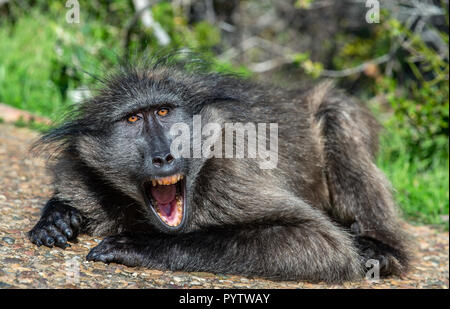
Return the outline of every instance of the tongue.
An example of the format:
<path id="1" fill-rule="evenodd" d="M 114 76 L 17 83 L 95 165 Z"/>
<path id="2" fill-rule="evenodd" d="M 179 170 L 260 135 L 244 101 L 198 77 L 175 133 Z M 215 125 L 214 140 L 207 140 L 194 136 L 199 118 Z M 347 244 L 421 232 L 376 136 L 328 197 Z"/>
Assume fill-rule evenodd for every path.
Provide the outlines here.
<path id="1" fill-rule="evenodd" d="M 174 200 L 176 196 L 176 185 L 159 185 L 157 186 L 151 187 L 151 193 L 154 199 L 157 201 L 158 205 L 164 205 L 168 204 Z"/>

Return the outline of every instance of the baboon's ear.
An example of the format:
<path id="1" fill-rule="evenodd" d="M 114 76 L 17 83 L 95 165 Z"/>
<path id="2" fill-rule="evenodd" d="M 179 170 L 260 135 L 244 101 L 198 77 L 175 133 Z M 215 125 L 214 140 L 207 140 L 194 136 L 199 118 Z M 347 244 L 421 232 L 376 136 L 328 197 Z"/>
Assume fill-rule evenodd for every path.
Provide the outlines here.
<path id="1" fill-rule="evenodd" d="M 226 98 L 216 97 L 212 96 L 214 97 L 206 97 L 198 103 L 194 105 L 193 111 L 195 115 L 196 114 L 206 113 L 209 111 L 213 109 L 221 109 L 225 110 L 227 108 L 223 108 L 228 104 L 235 104 L 236 100 L 231 98 Z"/>
<path id="2" fill-rule="evenodd" d="M 228 117 L 225 110 L 220 108 L 224 102 L 221 102 L 217 101 L 215 102 L 211 102 L 203 105 L 197 114 L 201 115 L 202 123 L 217 123 L 221 125 L 223 124 Z"/>

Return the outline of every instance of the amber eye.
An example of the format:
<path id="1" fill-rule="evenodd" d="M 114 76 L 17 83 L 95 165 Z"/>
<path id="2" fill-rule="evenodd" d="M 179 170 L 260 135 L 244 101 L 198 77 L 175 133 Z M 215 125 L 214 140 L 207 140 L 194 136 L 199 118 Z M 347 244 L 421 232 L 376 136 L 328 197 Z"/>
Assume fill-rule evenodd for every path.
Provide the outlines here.
<path id="1" fill-rule="evenodd" d="M 166 108 L 162 108 L 158 110 L 157 113 L 158 115 L 163 117 L 167 115 L 169 113 L 169 109 Z"/>
<path id="2" fill-rule="evenodd" d="M 133 116 L 129 116 L 127 120 L 129 121 L 127 122 L 133 123 L 139 120 L 139 117 L 136 115 L 131 115 Z"/>

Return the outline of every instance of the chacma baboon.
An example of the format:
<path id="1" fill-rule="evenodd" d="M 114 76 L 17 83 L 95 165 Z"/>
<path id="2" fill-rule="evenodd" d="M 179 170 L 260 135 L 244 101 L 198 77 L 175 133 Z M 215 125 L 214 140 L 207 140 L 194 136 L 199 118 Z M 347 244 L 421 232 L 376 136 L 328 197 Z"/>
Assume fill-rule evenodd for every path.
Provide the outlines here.
<path id="1" fill-rule="evenodd" d="M 54 179 L 54 194 L 45 206 L 40 220 L 29 233 L 30 240 L 37 245 L 65 247 L 80 233 L 107 237 L 86 256 L 88 260 L 160 269 L 236 274 L 282 280 L 297 280 L 339 282 L 363 277 L 366 260 L 373 259 L 380 261 L 381 274 L 402 274 L 407 270 L 409 259 L 409 244 L 391 195 L 390 185 L 374 163 L 379 125 L 368 110 L 327 83 L 300 90 L 286 90 L 262 85 L 230 75 L 186 69 L 160 61 L 145 65 L 126 65 L 106 79 L 102 89 L 81 105 L 70 120 L 42 137 L 41 143 L 59 146 L 50 166 Z M 175 136 L 169 131 L 175 123 L 188 124 L 191 130 L 194 115 L 200 115 L 203 123 L 262 123 L 278 125 L 278 160 L 275 168 L 260 168 L 261 158 L 179 157 L 170 152 Z"/>

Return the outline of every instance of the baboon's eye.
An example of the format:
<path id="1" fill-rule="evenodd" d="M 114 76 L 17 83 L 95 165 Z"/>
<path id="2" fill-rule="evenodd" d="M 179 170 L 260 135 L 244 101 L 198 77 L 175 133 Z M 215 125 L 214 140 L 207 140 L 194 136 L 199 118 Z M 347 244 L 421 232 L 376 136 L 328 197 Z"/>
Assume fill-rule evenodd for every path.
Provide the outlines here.
<path id="1" fill-rule="evenodd" d="M 158 115 L 163 117 L 167 115 L 169 113 L 169 109 L 167 108 L 162 108 L 158 110 L 157 113 Z"/>
<path id="2" fill-rule="evenodd" d="M 132 115 L 128 117 L 127 120 L 130 123 L 134 123 L 136 122 L 141 118 L 137 115 Z"/>

